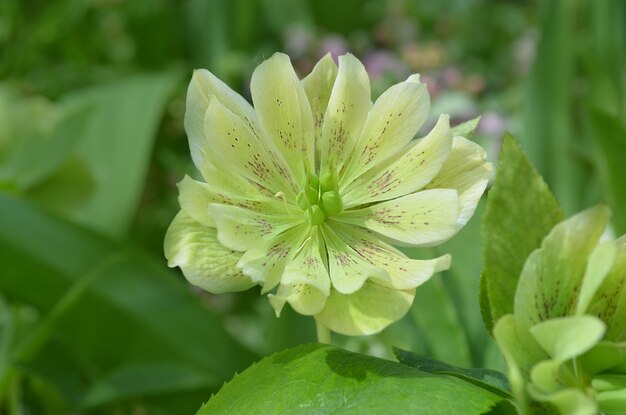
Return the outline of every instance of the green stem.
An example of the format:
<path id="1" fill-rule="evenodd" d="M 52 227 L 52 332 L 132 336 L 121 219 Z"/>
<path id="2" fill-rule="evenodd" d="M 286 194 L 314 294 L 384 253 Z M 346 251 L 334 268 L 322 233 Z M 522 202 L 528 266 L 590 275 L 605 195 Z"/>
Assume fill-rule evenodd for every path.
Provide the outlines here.
<path id="1" fill-rule="evenodd" d="M 331 333 L 329 329 L 324 325 L 317 321 L 316 320 L 317 338 L 319 343 L 327 344 L 331 344 Z"/>

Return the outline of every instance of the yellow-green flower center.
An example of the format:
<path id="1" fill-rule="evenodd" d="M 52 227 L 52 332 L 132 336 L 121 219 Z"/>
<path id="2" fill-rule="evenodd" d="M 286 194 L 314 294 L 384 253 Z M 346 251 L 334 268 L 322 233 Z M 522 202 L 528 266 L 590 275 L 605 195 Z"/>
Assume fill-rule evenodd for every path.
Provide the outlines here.
<path id="1" fill-rule="evenodd" d="M 324 222 L 326 218 L 339 214 L 343 209 L 343 203 L 339 191 L 337 181 L 337 177 L 335 172 L 327 172 L 319 178 L 316 174 L 310 174 L 307 183 L 303 186 L 303 190 L 297 195 L 297 203 L 302 210 L 308 223 L 312 226 L 320 225 Z"/>

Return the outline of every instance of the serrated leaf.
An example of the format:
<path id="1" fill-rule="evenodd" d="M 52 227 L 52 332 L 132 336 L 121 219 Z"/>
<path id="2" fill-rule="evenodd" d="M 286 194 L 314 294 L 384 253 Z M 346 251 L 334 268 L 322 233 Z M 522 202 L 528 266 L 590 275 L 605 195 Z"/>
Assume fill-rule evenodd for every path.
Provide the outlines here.
<path id="1" fill-rule="evenodd" d="M 402 364 L 350 352 L 330 346 L 314 344 L 295 347 L 266 358 L 248 369 L 227 384 L 198 411 L 198 415 L 219 413 L 248 414 L 354 414 L 448 414 L 452 413 L 473 414 L 489 413 L 498 404 L 499 413 L 514 413 L 513 407 L 500 396 L 460 379 L 445 375 L 432 375 Z"/>
<path id="2" fill-rule="evenodd" d="M 457 377 L 481 387 L 506 398 L 510 398 L 510 386 L 505 375 L 494 370 L 478 368 L 466 369 L 454 366 L 434 359 L 429 357 L 416 355 L 411 352 L 395 348 L 394 353 L 400 362 L 425 372 L 437 374 L 444 374 Z"/>
<path id="3" fill-rule="evenodd" d="M 487 206 L 483 221 L 483 269 L 481 285 L 481 297 L 487 300 L 482 302 L 483 319 L 488 330 L 491 331 L 494 323 L 501 317 L 512 312 L 515 293 L 518 280 L 525 262 L 532 251 L 539 247 L 543 239 L 557 223 L 563 219 L 563 213 L 556 200 L 541 177 L 530 163 L 519 146 L 511 136 L 505 136 L 503 143 L 495 181 L 487 199 Z"/>

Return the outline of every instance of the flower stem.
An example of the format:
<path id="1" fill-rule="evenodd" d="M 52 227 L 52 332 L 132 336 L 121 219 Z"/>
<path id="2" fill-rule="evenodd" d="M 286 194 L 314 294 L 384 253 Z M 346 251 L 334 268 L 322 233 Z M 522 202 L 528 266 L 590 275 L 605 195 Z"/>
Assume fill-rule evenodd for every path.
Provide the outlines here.
<path id="1" fill-rule="evenodd" d="M 317 336 L 318 342 L 325 344 L 331 344 L 331 333 L 329 329 L 324 325 L 320 322 L 316 321 Z"/>

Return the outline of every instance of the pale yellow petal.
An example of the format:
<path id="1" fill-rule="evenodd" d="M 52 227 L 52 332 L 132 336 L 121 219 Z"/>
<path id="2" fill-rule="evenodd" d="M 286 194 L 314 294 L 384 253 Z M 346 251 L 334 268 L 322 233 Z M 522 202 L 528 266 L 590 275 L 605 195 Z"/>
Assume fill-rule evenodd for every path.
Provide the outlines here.
<path id="1" fill-rule="evenodd" d="M 297 187 L 292 177 L 278 157 L 270 151 L 266 150 L 258 136 L 243 120 L 230 111 L 216 99 L 212 99 L 207 110 L 205 121 L 205 134 L 207 139 L 205 152 L 212 155 L 214 159 L 219 160 L 219 165 L 223 170 L 223 174 L 237 174 L 265 188 L 269 189 L 274 193 L 282 192 L 294 197 Z"/>
<path id="2" fill-rule="evenodd" d="M 352 182 L 342 193 L 345 206 L 350 207 L 372 202 L 390 199 L 408 194 L 420 189 L 430 182 L 439 172 L 450 155 L 452 144 L 452 136 L 449 124 L 449 116 L 442 115 L 433 130 L 425 137 L 419 140 L 413 145 L 399 158 L 375 167 Z"/>
<path id="3" fill-rule="evenodd" d="M 492 172 L 492 165 L 486 161 L 486 153 L 480 146 L 462 137 L 453 137 L 452 150 L 449 157 L 437 175 L 424 189 L 432 189 L 442 188 L 447 189 L 455 189 L 459 194 L 461 210 L 458 220 L 459 226 L 465 225 L 472 216 L 479 201 L 487 185 Z"/>
<path id="4" fill-rule="evenodd" d="M 368 115 L 367 119 L 355 147 L 354 152 L 341 175 L 340 182 L 341 187 L 344 188 L 356 178 L 371 168 L 395 155 L 413 139 L 426 118 L 430 105 L 429 96 L 426 86 L 420 83 L 418 76 L 411 76 L 407 81 L 394 85 L 382 94 L 376 101 Z"/>
<path id="5" fill-rule="evenodd" d="M 306 284 L 314 287 L 326 296 L 330 294 L 330 280 L 329 275 L 322 258 L 322 253 L 324 248 L 323 243 L 318 232 L 314 229 L 311 235 L 305 242 L 293 260 L 288 263 L 281 279 L 281 284 L 288 285 Z"/>
<path id="6" fill-rule="evenodd" d="M 298 251 L 298 249 L 306 239 L 309 231 L 308 226 L 302 225 L 290 229 L 274 237 L 261 239 L 242 256 L 238 263 L 238 267 L 255 282 L 262 284 L 263 288 L 262 293 L 266 293 L 275 287 L 280 281 L 286 265 L 294 258 Z"/>
<path id="7" fill-rule="evenodd" d="M 314 315 L 322 311 L 326 303 L 327 296 L 315 287 L 307 284 L 299 284 L 280 285 L 276 294 L 269 294 L 268 296 L 270 303 L 274 309 L 278 318 L 286 302 L 288 302 L 293 309 L 300 314 L 305 315 Z"/>
<path id="8" fill-rule="evenodd" d="M 271 214 L 258 212 L 236 206 L 219 204 L 209 204 L 209 213 L 213 220 L 218 231 L 218 240 L 224 245 L 232 249 L 240 251 L 246 251 L 257 245 L 260 240 L 271 238 L 299 224 L 304 222 L 302 215 L 276 214 Z"/>
<path id="9" fill-rule="evenodd" d="M 419 260 L 410 258 L 392 246 L 378 239 L 372 232 L 352 226 L 333 223 L 333 228 L 353 251 L 373 266 L 385 271 L 385 277 L 378 279 L 374 277 L 374 281 L 389 288 L 404 289 L 415 288 L 429 280 L 434 274 L 449 269 L 451 262 L 451 256 L 446 254 L 430 260 Z"/>
<path id="10" fill-rule="evenodd" d="M 414 298 L 415 290 L 399 290 L 387 288 L 367 280 L 361 289 L 352 294 L 345 295 L 333 290 L 330 295 L 323 310 L 314 318 L 332 331 L 346 335 L 366 335 L 378 333 L 389 325 L 403 317 L 409 310 Z"/>
<path id="11" fill-rule="evenodd" d="M 386 281 L 390 279 L 385 271 L 373 265 L 362 257 L 350 246 L 334 232 L 332 225 L 323 227 L 323 233 L 326 244 L 328 258 L 329 270 L 332 283 L 334 289 L 343 294 L 351 294 L 362 288 L 363 285 L 367 279 L 371 278 L 376 281 L 382 280 Z"/>
<path id="12" fill-rule="evenodd" d="M 314 170 L 314 123 L 310 105 L 303 87 L 295 72 L 287 55 L 276 53 L 257 67 L 252 76 L 251 83 L 251 91 L 259 122 L 266 136 L 289 167 L 297 183 L 303 183 L 306 173 Z"/>
<path id="13" fill-rule="evenodd" d="M 368 113 L 371 108 L 371 95 L 369 78 L 362 63 L 351 54 L 347 54 L 339 57 L 339 70 L 325 114 L 322 132 L 322 138 L 319 145 L 321 172 L 325 172 L 332 160 L 333 168 L 339 170 L 348 158 L 356 143 L 363 127 Z"/>
<path id="14" fill-rule="evenodd" d="M 180 267 L 184 275 L 189 282 L 210 292 L 217 294 L 236 291 L 242 291 L 256 285 L 250 278 L 244 275 L 236 265 L 242 254 L 226 248 L 217 239 L 217 232 L 215 228 L 205 226 L 195 220 L 189 215 L 182 211 L 177 214 L 166 233 L 164 244 L 165 255 L 168 260 L 168 267 Z"/>
<path id="15" fill-rule="evenodd" d="M 301 81 L 308 99 L 312 111 L 315 131 L 315 139 L 316 157 L 319 163 L 319 154 L 320 142 L 322 135 L 322 128 L 324 121 L 324 114 L 325 114 L 338 71 L 337 66 L 329 52 L 317 63 L 310 74 Z"/>
<path id="16" fill-rule="evenodd" d="M 189 141 L 192 158 L 197 168 L 201 170 L 207 158 L 211 159 L 211 156 L 206 154 L 204 124 L 204 120 L 210 97 L 214 96 L 222 105 L 242 119 L 248 119 L 250 123 L 256 123 L 256 118 L 253 107 L 242 97 L 230 88 L 206 69 L 199 69 L 194 71 L 187 93 L 185 117 L 184 122 Z"/>
<path id="17" fill-rule="evenodd" d="M 422 191 L 357 210 L 348 210 L 333 218 L 338 221 L 370 229 L 396 242 L 413 246 L 432 246 L 443 242 L 451 237 L 458 231 L 457 220 L 459 213 L 459 199 L 456 191 L 449 189 L 435 189 Z"/>

